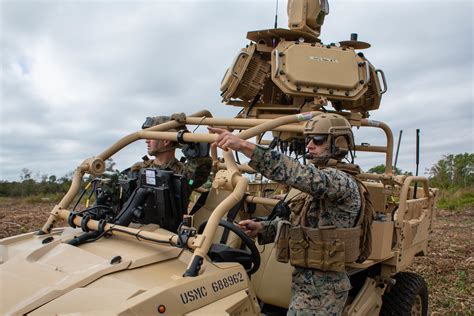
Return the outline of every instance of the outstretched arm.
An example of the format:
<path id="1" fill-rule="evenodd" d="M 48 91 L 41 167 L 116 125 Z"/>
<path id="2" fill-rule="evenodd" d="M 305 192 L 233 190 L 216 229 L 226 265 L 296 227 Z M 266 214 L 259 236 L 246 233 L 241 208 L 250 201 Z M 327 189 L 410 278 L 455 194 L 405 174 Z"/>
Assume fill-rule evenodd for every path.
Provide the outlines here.
<path id="1" fill-rule="evenodd" d="M 219 134 L 216 140 L 213 144 L 213 146 L 216 146 L 224 150 L 232 149 L 232 150 L 241 152 L 250 159 L 255 149 L 256 145 L 250 142 L 240 138 L 227 130 L 219 128 L 207 127 L 211 133 Z"/>
<path id="2" fill-rule="evenodd" d="M 328 176 L 313 166 L 302 165 L 300 162 L 274 150 L 266 149 L 259 147 L 252 143 L 244 140 L 224 129 L 207 127 L 210 132 L 218 134 L 217 140 L 212 144 L 224 150 L 231 149 L 242 153 L 251 159 L 249 165 L 257 171 L 261 173 L 266 177 L 275 181 L 284 183 L 316 197 L 320 197 L 327 192 L 329 185 Z"/>

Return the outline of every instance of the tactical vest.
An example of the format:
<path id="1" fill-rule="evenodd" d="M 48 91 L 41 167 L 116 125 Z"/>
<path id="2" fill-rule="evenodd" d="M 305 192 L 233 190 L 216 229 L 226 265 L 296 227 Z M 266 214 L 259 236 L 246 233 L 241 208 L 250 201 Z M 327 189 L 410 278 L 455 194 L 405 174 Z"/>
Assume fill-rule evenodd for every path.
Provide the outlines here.
<path id="1" fill-rule="evenodd" d="M 304 225 L 307 212 L 312 200 L 309 194 L 294 189 L 289 193 L 288 206 L 292 212 L 289 222 L 284 220 L 279 222 L 277 231 L 276 242 L 277 251 L 276 255 L 278 261 L 286 263 L 290 261 L 291 265 L 300 267 L 316 269 L 324 271 L 333 271 L 340 272 L 345 271 L 345 263 L 355 262 L 363 262 L 371 253 L 371 232 L 370 227 L 373 215 L 373 208 L 369 198 L 367 189 L 360 180 L 353 176 L 358 186 L 361 199 L 361 208 L 355 226 L 351 228 L 337 228 L 333 226 L 324 226 L 316 228 L 311 228 Z M 321 209 L 325 208 L 325 203 L 321 199 Z"/>

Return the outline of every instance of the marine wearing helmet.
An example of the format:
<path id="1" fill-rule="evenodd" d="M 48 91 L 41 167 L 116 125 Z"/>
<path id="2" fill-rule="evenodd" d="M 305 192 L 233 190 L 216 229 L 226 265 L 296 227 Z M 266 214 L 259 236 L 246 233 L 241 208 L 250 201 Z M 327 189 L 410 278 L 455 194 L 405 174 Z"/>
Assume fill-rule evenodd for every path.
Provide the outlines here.
<path id="1" fill-rule="evenodd" d="M 307 146 L 311 141 L 315 145 L 320 146 L 324 144 L 327 144 L 325 153 L 315 156 L 310 153 L 307 157 L 313 161 L 313 163 L 319 166 L 324 166 L 331 160 L 340 161 L 346 157 L 349 152 L 354 149 L 354 139 L 350 123 L 342 116 L 338 114 L 328 113 L 321 113 L 306 123 L 304 131 Z"/>
<path id="2" fill-rule="evenodd" d="M 358 216 L 361 210 L 362 202 L 358 184 L 353 176 L 332 166 L 343 159 L 353 147 L 354 142 L 350 123 L 342 116 L 330 113 L 321 113 L 307 123 L 304 133 L 307 140 L 307 151 L 313 163 L 306 165 L 277 151 L 256 145 L 240 138 L 223 129 L 209 128 L 211 132 L 219 134 L 215 144 L 222 149 L 232 149 L 241 152 L 250 158 L 249 165 L 269 179 L 289 185 L 293 188 L 285 201 L 291 212 L 289 222 L 279 217 L 264 221 L 244 220 L 238 223 L 249 236 L 258 236 L 260 244 L 271 243 L 275 241 L 278 226 L 280 226 L 276 252 L 278 261 L 289 261 L 295 267 L 292 280 L 292 297 L 287 315 L 341 315 L 351 286 L 345 270 L 345 261 L 347 256 L 356 261 L 359 248 L 352 250 L 348 242 L 346 251 L 344 244 L 334 242 L 334 249 L 325 249 L 332 245 L 321 238 L 314 242 L 309 242 L 308 232 L 313 236 L 319 236 L 323 226 L 334 232 L 352 228 L 358 223 Z M 326 253 L 334 256 L 325 257 Z M 357 238 L 351 238 L 358 240 L 360 229 Z"/>
<path id="3" fill-rule="evenodd" d="M 146 139 L 148 155 L 155 158 L 151 160 L 145 155 L 144 161 L 136 163 L 129 170 L 134 172 L 144 168 L 152 168 L 172 171 L 176 174 L 185 175 L 187 179 L 191 189 L 200 187 L 207 181 L 212 167 L 212 160 L 209 156 L 209 148 L 208 144 L 189 143 L 181 146 L 177 142 L 168 140 L 160 140 Z M 183 113 L 177 113 L 170 116 L 163 116 L 147 117 L 142 126 L 142 130 L 148 128 L 174 120 L 183 125 L 181 127 L 168 129 L 168 131 L 178 132 L 180 130 L 187 131 L 185 124 L 187 116 Z M 181 147 L 184 156 L 180 162 L 175 156 L 177 147 Z"/>

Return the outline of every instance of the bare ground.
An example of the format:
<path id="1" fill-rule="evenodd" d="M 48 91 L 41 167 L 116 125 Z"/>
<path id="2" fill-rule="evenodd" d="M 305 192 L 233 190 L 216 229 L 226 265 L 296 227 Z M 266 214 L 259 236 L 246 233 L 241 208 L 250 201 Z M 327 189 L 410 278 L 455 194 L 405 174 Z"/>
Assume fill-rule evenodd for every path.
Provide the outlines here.
<path id="1" fill-rule="evenodd" d="M 474 245 L 473 240 L 474 206 L 460 211 L 454 211 L 438 210 L 434 222 L 432 240 L 428 256 L 416 257 L 414 264 L 409 268 L 424 277 L 428 285 L 430 310 L 433 315 L 474 315 L 474 300 L 473 296 L 474 284 Z"/>
<path id="2" fill-rule="evenodd" d="M 422 275 L 428 283 L 430 299 L 429 306 L 431 315 L 474 315 L 474 301 L 472 293 L 474 289 L 474 246 L 473 242 L 474 206 L 461 211 L 451 211 L 439 210 L 435 220 L 430 252 L 428 256 L 415 258 L 415 262 L 409 269 Z M 44 203 L 30 204 L 20 200 L 8 199 L 0 201 L 0 238 L 38 230 L 47 219 L 50 211 L 54 205 L 53 203 Z M 58 227 L 66 224 L 58 223 Z"/>

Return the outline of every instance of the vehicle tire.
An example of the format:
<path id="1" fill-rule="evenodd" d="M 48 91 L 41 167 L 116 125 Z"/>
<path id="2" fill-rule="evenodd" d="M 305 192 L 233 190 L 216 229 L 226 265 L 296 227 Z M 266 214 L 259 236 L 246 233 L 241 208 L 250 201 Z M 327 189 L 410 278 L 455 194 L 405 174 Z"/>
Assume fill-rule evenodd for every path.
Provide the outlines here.
<path id="1" fill-rule="evenodd" d="M 400 272 L 394 276 L 396 283 L 392 288 L 381 297 L 383 302 L 380 315 L 417 315 L 426 316 L 428 313 L 428 291 L 426 283 L 422 277 L 417 274 L 409 272 Z"/>

